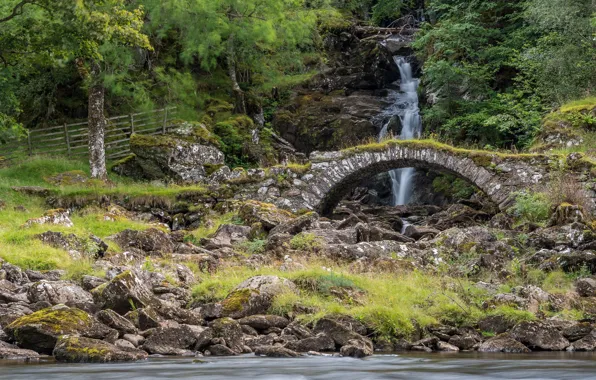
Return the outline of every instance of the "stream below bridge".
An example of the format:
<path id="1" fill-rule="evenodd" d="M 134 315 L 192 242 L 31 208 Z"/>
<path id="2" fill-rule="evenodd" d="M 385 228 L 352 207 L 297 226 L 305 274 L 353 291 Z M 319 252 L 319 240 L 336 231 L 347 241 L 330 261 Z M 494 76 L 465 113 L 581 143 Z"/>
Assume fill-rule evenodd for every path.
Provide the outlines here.
<path id="1" fill-rule="evenodd" d="M 362 360 L 336 357 L 309 357 L 286 359 L 265 358 L 248 355 L 232 357 L 186 358 L 152 358 L 143 362 L 108 364 L 61 364 L 50 360 L 32 364 L 28 364 L 0 361 L 0 379 L 20 380 L 39 379 L 49 380 L 62 379 L 76 380 L 147 379 L 206 379 L 210 380 L 231 379 L 259 379 L 263 380 L 292 379 L 350 380 L 375 379 L 438 379 L 442 380 L 499 379 L 538 379 L 543 380 L 586 379 L 596 379 L 596 353 L 561 353 L 499 354 L 463 353 L 455 354 L 417 354 L 377 355 Z"/>

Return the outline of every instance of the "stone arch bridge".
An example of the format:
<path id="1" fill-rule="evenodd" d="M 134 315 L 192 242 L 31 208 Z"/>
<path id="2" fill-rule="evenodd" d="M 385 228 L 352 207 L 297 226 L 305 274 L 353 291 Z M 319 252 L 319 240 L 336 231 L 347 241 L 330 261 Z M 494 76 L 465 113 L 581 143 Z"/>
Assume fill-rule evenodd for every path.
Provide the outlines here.
<path id="1" fill-rule="evenodd" d="M 352 189 L 364 180 L 392 169 L 407 167 L 414 167 L 452 174 L 465 180 L 474 185 L 487 195 L 501 209 L 507 208 L 513 200 L 513 194 L 522 190 L 531 190 L 547 184 L 553 173 L 565 168 L 574 176 L 581 186 L 588 188 L 589 195 L 596 201 L 596 164 L 580 154 L 572 154 L 568 156 L 543 154 L 507 154 L 484 151 L 460 149 L 428 140 L 412 140 L 408 141 L 391 140 L 380 143 L 360 146 L 341 151 L 331 152 L 313 152 L 310 157 L 310 168 L 299 171 L 290 167 L 285 168 L 277 167 L 270 170 L 273 175 L 280 175 L 276 171 L 290 170 L 292 186 L 284 190 L 279 189 L 265 180 L 259 184 L 256 199 L 295 211 L 302 209 L 316 210 L 323 215 L 331 213 L 340 200 Z"/>

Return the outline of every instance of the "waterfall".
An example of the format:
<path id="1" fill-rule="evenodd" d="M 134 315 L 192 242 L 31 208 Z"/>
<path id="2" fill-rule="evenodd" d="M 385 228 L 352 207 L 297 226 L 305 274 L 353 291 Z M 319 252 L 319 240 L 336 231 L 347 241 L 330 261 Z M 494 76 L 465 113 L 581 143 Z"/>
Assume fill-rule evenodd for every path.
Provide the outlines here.
<path id="1" fill-rule="evenodd" d="M 394 56 L 393 58 L 399 69 L 401 78 L 400 87 L 401 92 L 395 99 L 394 105 L 387 110 L 386 115 L 392 117 L 396 116 L 400 118 L 402 129 L 399 138 L 405 140 L 417 138 L 421 135 L 422 125 L 419 110 L 419 103 L 417 91 L 419 80 L 413 77 L 411 64 L 403 57 L 399 56 Z M 388 171 L 392 182 L 392 205 L 403 205 L 408 204 L 412 193 L 412 181 L 415 174 L 415 168 L 404 168 Z M 391 117 L 383 126 L 379 134 L 379 140 L 381 140 L 387 135 L 389 126 L 391 122 Z"/>

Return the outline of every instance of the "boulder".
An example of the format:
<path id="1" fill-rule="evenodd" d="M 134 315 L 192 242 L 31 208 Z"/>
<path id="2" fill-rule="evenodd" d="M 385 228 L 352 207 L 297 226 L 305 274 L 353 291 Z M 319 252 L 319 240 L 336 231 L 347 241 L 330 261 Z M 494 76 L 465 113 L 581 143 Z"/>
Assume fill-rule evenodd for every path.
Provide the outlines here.
<path id="1" fill-rule="evenodd" d="M 8 304 L 4 304 L 0 305 L 0 326 L 7 326 L 17 319 L 23 316 L 28 315 L 33 313 L 33 311 L 30 307 L 20 303 L 12 303 Z"/>
<path id="2" fill-rule="evenodd" d="M 571 344 L 569 342 L 556 327 L 551 324 L 544 322 L 519 322 L 510 332 L 510 337 L 522 343 L 531 349 L 556 351 L 563 350 Z"/>
<path id="3" fill-rule="evenodd" d="M 578 340 L 574 342 L 569 346 L 567 350 L 572 351 L 596 351 L 596 328 L 589 333 L 589 334 Z"/>
<path id="4" fill-rule="evenodd" d="M 278 358 L 284 358 L 297 357 L 301 356 L 300 354 L 287 348 L 279 346 L 260 346 L 255 348 L 254 353 L 257 356 L 264 356 Z"/>
<path id="5" fill-rule="evenodd" d="M 315 333 L 323 333 L 328 336 L 340 347 L 352 344 L 350 341 L 358 340 L 362 340 L 366 345 L 370 345 L 372 351 L 372 342 L 358 333 L 354 331 L 352 327 L 347 323 L 342 323 L 339 321 L 327 318 L 322 318 L 316 322 L 313 331 Z"/>
<path id="6" fill-rule="evenodd" d="M 432 238 L 441 232 L 435 228 L 423 226 L 407 225 L 404 231 L 404 235 L 413 239 L 418 240 L 422 239 L 424 237 L 430 237 Z"/>
<path id="7" fill-rule="evenodd" d="M 508 319 L 500 315 L 494 315 L 492 316 L 488 316 L 482 319 L 478 322 L 478 326 L 481 331 L 490 332 L 497 334 L 500 334 L 505 332 L 512 328 L 516 324 Z"/>
<path id="8" fill-rule="evenodd" d="M 243 203 L 240 207 L 238 211 L 239 216 L 247 225 L 251 225 L 255 223 L 260 223 L 266 231 L 269 231 L 278 225 L 287 223 L 293 219 L 293 216 L 288 211 L 277 208 L 276 206 L 272 204 L 259 202 L 250 200 Z"/>
<path id="9" fill-rule="evenodd" d="M 48 231 L 35 236 L 45 244 L 54 248 L 66 250 L 75 259 L 90 258 L 103 257 L 108 248 L 107 244 L 97 237 L 98 236 L 91 235 L 87 238 L 81 238 L 74 234 L 67 234 L 60 232 Z"/>
<path id="10" fill-rule="evenodd" d="M 82 286 L 85 290 L 89 291 L 107 282 L 107 280 L 97 277 L 88 275 L 84 275 L 81 280 L 81 284 Z"/>
<path id="11" fill-rule="evenodd" d="M 571 342 L 576 341 L 588 335 L 593 329 L 592 324 L 587 322 L 580 323 L 576 323 L 570 326 L 563 329 L 562 332 L 563 336 Z"/>
<path id="12" fill-rule="evenodd" d="M 134 325 L 131 321 L 112 310 L 106 309 L 107 310 L 102 310 L 97 313 L 96 316 L 98 320 L 107 326 L 116 330 L 120 333 L 120 337 L 126 334 L 136 334 L 137 330 Z"/>
<path id="13" fill-rule="evenodd" d="M 481 335 L 473 328 L 469 327 L 460 327 L 453 336 L 451 336 L 448 342 L 462 350 L 471 350 L 475 345 L 483 340 Z"/>
<path id="14" fill-rule="evenodd" d="M 335 341 L 325 334 L 324 333 L 320 333 L 315 336 L 309 337 L 295 341 L 291 341 L 285 344 L 285 347 L 291 350 L 299 352 L 303 352 L 316 351 L 318 352 L 335 351 L 336 346 Z"/>
<path id="15" fill-rule="evenodd" d="M 306 230 L 313 229 L 317 229 L 319 226 L 319 215 L 315 212 L 310 212 L 299 216 L 284 223 L 280 224 L 275 227 L 269 232 L 269 236 L 281 234 L 296 235 Z"/>
<path id="16" fill-rule="evenodd" d="M 126 347 L 120 347 L 100 340 L 70 335 L 64 335 L 59 338 L 53 351 L 53 355 L 57 361 L 75 363 L 99 363 L 143 360 L 147 358 L 147 353 L 138 349 Z"/>
<path id="17" fill-rule="evenodd" d="M 118 332 L 98 322 L 94 317 L 79 309 L 67 307 L 63 305 L 58 305 L 53 307 L 41 310 L 17 319 L 5 328 L 8 335 L 17 342 L 20 347 L 31 349 L 41 353 L 51 353 L 59 336 L 68 334 L 100 339 L 115 341 L 118 336 Z"/>
<path id="18" fill-rule="evenodd" d="M 242 325 L 247 325 L 257 330 L 263 331 L 273 327 L 281 328 L 285 328 L 290 322 L 289 320 L 283 317 L 274 315 L 252 315 L 239 319 L 238 322 Z"/>
<path id="19" fill-rule="evenodd" d="M 448 352 L 456 352 L 460 351 L 459 347 L 456 346 L 449 343 L 443 342 L 444 341 L 439 341 L 437 344 L 437 351 Z"/>
<path id="20" fill-rule="evenodd" d="M 32 350 L 22 349 L 14 345 L 4 342 L 0 341 L 0 359 L 8 360 L 31 361 L 35 361 L 39 360 L 40 356 L 38 353 Z"/>
<path id="21" fill-rule="evenodd" d="M 149 329 L 158 327 L 162 319 L 155 309 L 151 307 L 147 307 L 134 310 L 125 314 L 125 318 L 126 318 L 133 323 L 135 327 L 143 331 Z"/>
<path id="22" fill-rule="evenodd" d="M 480 345 L 478 349 L 479 352 L 492 352 L 515 353 L 527 353 L 532 352 L 527 347 L 518 341 L 510 337 L 506 334 L 502 334 L 491 338 L 487 340 Z"/>
<path id="23" fill-rule="evenodd" d="M 2 269 L 5 273 L 5 279 L 8 281 L 13 283 L 17 285 L 22 285 L 30 282 L 28 277 L 18 266 L 11 264 L 5 261 L 2 265 Z"/>
<path id="24" fill-rule="evenodd" d="M 366 339 L 352 339 L 347 342 L 347 344 L 341 347 L 340 352 L 340 356 L 346 356 L 358 358 L 362 358 L 373 354 L 373 347 L 372 342 Z"/>
<path id="25" fill-rule="evenodd" d="M 577 280 L 576 285 L 576 290 L 578 294 L 582 297 L 596 297 L 596 280 L 592 278 L 583 278 Z"/>
<path id="26" fill-rule="evenodd" d="M 182 355 L 189 354 L 196 344 L 198 337 L 205 329 L 204 327 L 185 325 L 176 325 L 169 327 L 158 327 L 146 340 L 142 347 L 143 349 L 151 354 L 174 355 Z"/>
<path id="27" fill-rule="evenodd" d="M 140 250 L 151 256 L 162 256 L 162 255 L 174 252 L 175 246 L 170 237 L 170 236 L 161 230 L 155 228 L 151 228 L 143 231 L 131 230 L 125 230 L 109 238 L 113 240 L 123 249 L 128 249 L 135 248 Z"/>
<path id="28" fill-rule="evenodd" d="M 97 287 L 91 291 L 95 302 L 103 308 L 115 310 L 118 313 L 123 314 L 135 308 L 140 308 L 153 305 L 157 302 L 152 292 L 145 281 L 135 272 L 129 270 L 121 273 L 108 282 Z"/>
<path id="29" fill-rule="evenodd" d="M 134 347 L 138 347 L 144 343 L 145 339 L 143 336 L 136 334 L 124 334 L 124 335 L 121 340 L 125 340 L 131 343 Z"/>
<path id="30" fill-rule="evenodd" d="M 234 318 L 241 318 L 252 315 L 265 313 L 269 308 L 275 296 L 287 291 L 298 292 L 296 285 L 292 282 L 286 279 L 270 275 L 268 276 L 257 276 L 247 279 L 236 287 L 222 302 L 222 315 Z"/>
<path id="31" fill-rule="evenodd" d="M 222 345 L 230 350 L 234 354 L 239 354 L 245 351 L 244 344 L 244 336 L 242 328 L 238 322 L 230 318 L 221 318 L 212 322 L 209 328 L 203 331 L 197 338 L 195 350 L 200 351 L 207 349 L 214 355 L 213 345 Z"/>
<path id="32" fill-rule="evenodd" d="M 201 243 L 204 248 L 210 250 L 218 249 L 226 247 L 232 248 L 235 244 L 243 242 L 247 240 L 252 227 L 227 224 L 222 224 L 211 238 L 201 240 Z"/>
<path id="33" fill-rule="evenodd" d="M 33 303 L 45 301 L 53 305 L 61 304 L 76 305 L 80 305 L 93 302 L 93 298 L 90 293 L 89 293 L 79 286 L 67 281 L 49 281 L 43 280 L 33 284 L 29 289 L 27 294 L 29 302 Z"/>
<path id="34" fill-rule="evenodd" d="M 168 135 L 152 136 L 134 134 L 130 140 L 130 149 L 135 156 L 134 161 L 135 166 L 139 167 L 143 177 L 147 179 L 168 179 L 185 183 L 195 183 L 205 180 L 208 176 L 206 168 L 224 165 L 224 154 L 216 147 L 202 144 L 191 138 L 184 138 Z"/>
<path id="35" fill-rule="evenodd" d="M 43 216 L 27 220 L 23 227 L 28 228 L 36 224 L 43 225 L 47 224 L 56 225 L 67 227 L 73 227 L 74 225 L 69 216 L 69 211 L 64 209 L 53 209 L 45 212 Z"/>

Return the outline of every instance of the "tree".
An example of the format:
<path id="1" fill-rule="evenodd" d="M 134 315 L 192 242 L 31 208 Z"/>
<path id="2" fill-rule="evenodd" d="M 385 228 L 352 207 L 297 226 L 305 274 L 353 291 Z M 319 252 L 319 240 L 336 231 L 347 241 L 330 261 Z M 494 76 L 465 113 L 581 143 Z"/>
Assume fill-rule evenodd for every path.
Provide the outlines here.
<path id="1" fill-rule="evenodd" d="M 248 65 L 251 69 L 259 70 L 263 57 L 270 57 L 277 51 L 291 50 L 310 41 L 315 24 L 315 15 L 299 0 L 197 0 L 190 3 L 180 0 L 148 0 L 142 2 L 147 4 L 152 33 L 158 36 L 165 36 L 172 31 L 176 31 L 181 48 L 181 58 L 188 65 L 196 60 L 203 69 L 211 70 L 216 67 L 220 58 L 224 58 L 235 99 L 235 110 L 242 113 L 246 112 L 246 107 L 244 93 L 237 78 L 238 64 Z"/>
<path id="2" fill-rule="evenodd" d="M 0 23 L 7 23 L 12 30 L 21 33 L 9 42 L 14 46 L 16 42 L 22 44 L 19 49 L 7 49 L 8 38 L 1 38 L 0 60 L 9 65 L 9 60 L 15 59 L 21 67 L 26 66 L 26 60 L 33 59 L 38 64 L 57 66 L 69 63 L 75 66 L 88 93 L 89 155 L 92 178 L 107 179 L 104 142 L 106 122 L 104 111 L 104 100 L 105 96 L 104 75 L 107 70 L 127 69 L 123 65 L 129 61 L 122 56 L 130 52 L 131 48 L 151 49 L 148 37 L 141 32 L 143 24 L 143 10 L 141 6 L 129 10 L 126 0 L 23 0 L 3 7 L 11 10 L 7 15 L 0 18 Z"/>

